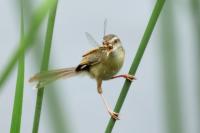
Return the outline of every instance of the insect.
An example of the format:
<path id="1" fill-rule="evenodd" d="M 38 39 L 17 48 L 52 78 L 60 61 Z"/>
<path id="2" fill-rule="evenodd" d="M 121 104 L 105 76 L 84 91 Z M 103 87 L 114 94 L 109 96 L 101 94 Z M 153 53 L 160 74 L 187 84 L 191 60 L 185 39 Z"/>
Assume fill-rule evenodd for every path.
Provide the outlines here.
<path id="1" fill-rule="evenodd" d="M 105 35 L 106 24 L 106 20 L 104 23 L 104 34 L 103 41 L 101 45 L 98 44 L 92 36 L 88 33 L 86 33 L 87 38 L 97 47 L 83 54 L 81 62 L 75 67 L 67 68 L 60 69 L 47 71 L 35 74 L 34 76 L 30 78 L 30 82 L 38 81 L 37 88 L 41 88 L 54 81 L 63 78 L 68 78 L 83 73 L 83 72 L 88 74 L 91 78 L 95 79 L 97 83 L 97 90 L 100 95 L 107 110 L 111 117 L 116 120 L 119 120 L 119 114 L 113 111 L 107 102 L 107 101 L 103 95 L 102 86 L 102 81 L 108 80 L 121 77 L 128 79 L 130 81 L 134 80 L 135 78 L 134 76 L 127 74 L 119 75 L 115 76 L 121 68 L 124 62 L 125 52 L 120 39 L 119 38 L 119 37 L 113 34 L 109 34 Z"/>

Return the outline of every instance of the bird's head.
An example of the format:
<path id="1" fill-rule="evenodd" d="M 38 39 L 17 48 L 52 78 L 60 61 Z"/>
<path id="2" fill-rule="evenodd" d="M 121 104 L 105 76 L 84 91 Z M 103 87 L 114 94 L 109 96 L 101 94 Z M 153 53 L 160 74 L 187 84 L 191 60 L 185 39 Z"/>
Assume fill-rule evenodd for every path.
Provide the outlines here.
<path id="1" fill-rule="evenodd" d="M 107 34 L 109 35 L 105 35 L 103 38 L 103 46 L 105 46 L 109 48 L 110 49 L 115 49 L 122 46 L 120 39 L 115 35 L 113 34 Z"/>

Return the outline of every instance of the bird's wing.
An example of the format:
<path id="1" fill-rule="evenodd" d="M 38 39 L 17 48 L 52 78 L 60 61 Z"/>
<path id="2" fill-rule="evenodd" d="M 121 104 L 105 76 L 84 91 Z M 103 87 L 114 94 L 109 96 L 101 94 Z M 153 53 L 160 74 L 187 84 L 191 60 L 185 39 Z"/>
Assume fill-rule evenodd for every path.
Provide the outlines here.
<path id="1" fill-rule="evenodd" d="M 82 57 L 86 57 L 86 56 L 91 54 L 94 53 L 98 52 L 99 48 L 94 48 L 96 49 L 93 49 L 89 51 L 82 55 Z"/>
<path id="2" fill-rule="evenodd" d="M 99 52 L 102 53 L 102 51 L 105 51 L 109 49 L 107 46 L 100 46 L 98 47 L 88 51 L 84 54 L 83 53 L 82 57 L 86 57 L 86 56 L 91 54 L 95 54 Z"/>
<path id="3" fill-rule="evenodd" d="M 104 54 L 105 50 L 106 49 L 101 48 L 98 48 L 91 50 L 85 54 L 83 56 L 83 60 L 82 58 L 81 62 L 76 69 L 76 71 L 87 70 L 89 69 L 89 67 L 97 64 L 101 62 L 102 60 L 102 54 Z"/>

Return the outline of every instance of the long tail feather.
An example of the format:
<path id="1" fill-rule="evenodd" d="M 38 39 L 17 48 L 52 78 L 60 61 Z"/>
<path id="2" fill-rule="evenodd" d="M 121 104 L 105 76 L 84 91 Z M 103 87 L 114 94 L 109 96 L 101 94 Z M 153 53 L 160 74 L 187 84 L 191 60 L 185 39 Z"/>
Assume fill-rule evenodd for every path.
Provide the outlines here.
<path id="1" fill-rule="evenodd" d="M 77 72 L 74 70 L 77 68 L 73 67 L 72 68 L 68 68 L 53 70 L 39 73 L 35 75 L 29 79 L 29 82 L 37 82 L 38 80 L 37 88 L 39 88 L 43 87 L 48 84 L 52 82 L 61 78 L 67 78 L 77 75 Z"/>

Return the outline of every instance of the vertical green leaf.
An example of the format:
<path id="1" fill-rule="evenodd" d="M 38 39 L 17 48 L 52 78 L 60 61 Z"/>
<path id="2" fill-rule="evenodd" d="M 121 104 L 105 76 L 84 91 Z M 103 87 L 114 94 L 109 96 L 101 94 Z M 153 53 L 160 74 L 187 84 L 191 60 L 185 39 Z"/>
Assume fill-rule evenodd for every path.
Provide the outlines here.
<path id="1" fill-rule="evenodd" d="M 142 40 L 141 41 L 135 57 L 132 64 L 130 69 L 129 74 L 135 75 L 137 69 L 140 63 L 145 50 L 147 46 L 149 40 L 154 28 L 160 13 L 165 2 L 165 0 L 157 0 L 156 4 L 153 11 L 148 24 L 143 36 Z M 131 82 L 127 80 L 126 80 L 123 86 L 122 90 L 118 99 L 114 110 L 115 112 L 119 112 L 120 111 L 125 99 L 131 84 Z M 108 124 L 105 132 L 107 133 L 111 133 L 113 128 L 116 121 L 117 120 L 115 120 L 111 118 Z"/>
<path id="2" fill-rule="evenodd" d="M 192 20 L 194 24 L 194 26 L 193 24 L 195 30 L 194 33 L 196 41 L 195 46 L 194 44 L 195 52 L 194 51 L 195 57 L 194 55 L 196 63 L 195 66 L 196 66 L 195 69 L 196 73 L 195 74 L 196 84 L 197 84 L 196 86 L 197 88 L 196 93 L 197 91 L 196 95 L 198 102 L 197 100 L 197 105 L 198 117 L 197 115 L 198 126 L 200 123 L 200 81 L 199 83 L 200 79 L 200 1 L 198 0 L 192 0 L 190 1 L 192 17 L 193 18 Z M 198 132 L 200 132 L 200 127 L 198 127 Z"/>
<path id="3" fill-rule="evenodd" d="M 18 67 L 18 69 L 17 80 L 15 94 L 13 110 L 12 117 L 10 132 L 11 133 L 20 133 L 21 119 L 22 113 L 23 97 L 24 81 L 24 61 L 25 59 L 24 54 L 23 52 L 19 58 Z M 24 25 L 23 4 L 23 0 L 20 0 L 21 17 L 21 24 L 20 28 L 21 26 L 20 32 L 21 30 L 21 35 L 20 35 L 22 39 L 24 36 Z"/>
<path id="4" fill-rule="evenodd" d="M 55 0 L 45 0 L 45 1 L 37 10 L 34 14 L 32 18 L 33 18 L 30 25 L 28 32 L 24 37 L 20 39 L 19 44 L 20 44 L 19 46 L 14 53 L 10 59 L 8 63 L 0 76 L 0 91 L 1 91 L 3 83 L 4 83 L 9 75 L 13 69 L 15 65 L 18 60 L 19 57 L 31 46 L 35 36 L 36 36 L 37 30 L 38 30 L 40 25 L 44 19 L 49 9 L 50 8 L 55 4 Z"/>
<path id="5" fill-rule="evenodd" d="M 60 87 L 56 85 L 50 85 L 46 91 L 45 92 L 44 96 L 44 100 L 46 107 L 48 111 L 46 112 L 45 113 L 45 118 L 47 115 L 50 120 L 47 124 L 49 124 L 52 128 L 52 132 L 65 133 L 71 133 L 73 128 L 72 127 L 68 113 L 63 110 L 63 104 L 60 103 L 64 102 L 59 99 L 58 89 L 55 89 Z M 36 46 L 34 50 L 34 55 L 33 64 L 35 64 L 35 66 L 38 70 L 38 68 L 37 64 L 40 64 L 40 61 L 38 60 L 41 56 L 43 52 L 41 49 L 42 49 L 42 46 L 40 44 L 37 48 Z M 41 44 L 42 42 L 41 38 L 40 40 L 39 38 L 36 43 Z M 54 64 L 54 62 L 51 58 L 51 64 Z M 65 105 L 67 105 L 67 101 L 65 101 Z M 67 120 L 65 119 L 68 118 Z"/>
<path id="6" fill-rule="evenodd" d="M 167 132 L 172 133 L 182 133 L 183 131 L 182 118 L 181 105 L 181 101 L 180 97 L 181 91 L 179 79 L 178 74 L 179 76 L 178 70 L 179 70 L 181 66 L 178 66 L 177 51 L 178 50 L 176 41 L 176 28 L 174 20 L 175 20 L 174 11 L 174 2 L 173 0 L 169 0 L 167 4 L 166 2 L 166 7 L 163 11 L 163 13 L 161 17 L 161 37 L 162 41 L 160 46 L 160 50 L 159 50 L 161 55 L 160 58 L 162 66 L 163 78 L 163 91 L 164 107 L 166 122 L 166 128 Z"/>
<path id="7" fill-rule="evenodd" d="M 51 9 L 49 13 L 48 23 L 46 35 L 44 51 L 42 63 L 41 67 L 41 71 L 44 71 L 48 69 L 49 59 L 50 55 L 51 45 L 53 33 L 55 19 L 57 7 L 57 3 L 58 1 L 56 0 L 56 3 L 55 4 Z M 40 117 L 41 113 L 43 97 L 44 92 L 44 88 L 39 88 L 38 90 L 36 102 L 35 113 L 34 117 L 33 128 L 32 132 L 34 133 L 38 133 Z"/>
<path id="8" fill-rule="evenodd" d="M 58 92 L 56 88 L 56 85 L 52 85 L 54 86 L 50 86 L 50 88 L 45 93 L 45 103 L 47 107 L 48 111 L 46 115 L 50 117 L 49 118 L 52 120 L 50 122 L 53 129 L 53 132 L 62 133 L 72 133 L 73 129 L 72 128 L 72 124 L 70 122 L 70 117 L 68 113 L 70 112 L 63 110 L 63 101 L 59 100 L 59 97 Z M 65 105 L 67 104 L 65 100 Z M 64 118 L 68 118 L 67 120 Z"/>

